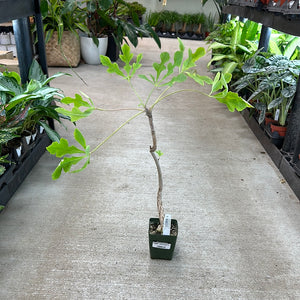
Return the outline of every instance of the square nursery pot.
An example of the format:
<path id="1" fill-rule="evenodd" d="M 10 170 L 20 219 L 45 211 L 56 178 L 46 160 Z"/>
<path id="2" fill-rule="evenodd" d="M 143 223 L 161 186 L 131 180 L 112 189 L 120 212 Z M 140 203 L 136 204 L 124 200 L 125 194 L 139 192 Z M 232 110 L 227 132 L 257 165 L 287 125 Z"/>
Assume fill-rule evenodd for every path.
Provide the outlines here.
<path id="1" fill-rule="evenodd" d="M 149 229 L 148 233 L 149 239 L 150 257 L 153 259 L 160 259 L 171 260 L 173 256 L 173 253 L 175 248 L 178 232 L 178 225 L 177 220 L 173 219 L 171 221 L 171 228 L 174 228 L 174 233 L 176 233 L 172 235 L 152 234 L 150 233 L 150 229 L 153 224 L 159 224 L 159 219 L 157 218 L 150 218 L 149 223 Z"/>

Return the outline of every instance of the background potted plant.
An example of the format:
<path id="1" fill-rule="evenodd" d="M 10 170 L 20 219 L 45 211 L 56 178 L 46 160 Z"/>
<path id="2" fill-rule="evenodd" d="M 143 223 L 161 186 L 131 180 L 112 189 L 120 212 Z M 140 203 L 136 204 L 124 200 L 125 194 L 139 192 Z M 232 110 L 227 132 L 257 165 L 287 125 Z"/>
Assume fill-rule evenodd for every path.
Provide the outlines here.
<path id="1" fill-rule="evenodd" d="M 240 78 L 233 86 L 235 86 L 237 93 L 244 89 L 248 89 L 251 93 L 247 100 L 253 102 L 253 104 L 259 112 L 258 122 L 261 123 L 264 121 L 267 112 L 271 113 L 274 120 L 270 122 L 270 126 L 272 138 L 274 138 L 274 132 L 282 138 L 285 134 L 288 114 L 296 92 L 296 87 L 300 71 L 300 60 L 290 60 L 285 56 L 266 53 L 257 53 L 245 63 L 242 68 L 245 75 Z M 276 145 L 280 146 L 282 145 L 282 141 Z"/>
<path id="2" fill-rule="evenodd" d="M 47 62 L 49 66 L 66 66 L 77 67 L 80 61 L 80 42 L 78 32 L 78 30 L 85 32 L 89 31 L 88 30 L 85 24 L 85 12 L 80 7 L 82 1 L 76 0 L 41 0 L 40 4 L 44 27 L 46 48 Z"/>
<path id="3" fill-rule="evenodd" d="M 213 64 L 212 72 L 217 72 L 232 73 L 234 82 L 241 77 L 242 71 L 242 67 L 247 59 L 253 55 L 257 49 L 257 42 L 256 44 L 259 26 L 258 24 L 249 20 L 244 23 L 234 20 L 233 20 L 228 23 L 219 25 L 216 31 L 210 34 L 207 40 L 212 42 L 208 48 L 208 50 L 212 50 L 212 58 L 208 64 L 208 68 Z"/>
<path id="4" fill-rule="evenodd" d="M 117 61 L 121 46 L 124 40 L 126 41 L 126 37 L 136 47 L 138 43 L 138 37 L 146 36 L 153 37 L 158 46 L 160 47 L 160 42 L 158 36 L 149 24 L 140 24 L 139 15 L 132 9 L 130 9 L 130 4 L 122 0 L 109 0 L 105 1 L 97 0 L 85 0 L 84 2 L 86 6 L 87 19 L 87 23 L 89 30 L 89 35 L 93 40 L 96 45 L 98 44 L 97 39 L 98 36 L 103 34 L 108 36 L 107 54 L 113 61 Z M 118 10 L 120 5 L 127 7 L 131 18 L 129 20 L 120 14 Z"/>
<path id="5" fill-rule="evenodd" d="M 107 141 L 117 133 L 128 123 L 139 116 L 146 115 L 148 121 L 152 139 L 152 144 L 150 148 L 150 152 L 155 164 L 158 176 L 158 185 L 157 200 L 158 218 L 151 218 L 149 222 L 149 239 L 150 253 L 152 258 L 156 258 L 171 259 L 175 245 L 177 234 L 177 221 L 171 219 L 170 215 L 165 215 L 162 203 L 162 192 L 163 186 L 162 175 L 162 171 L 160 166 L 159 157 L 162 154 L 157 147 L 157 135 L 154 127 L 153 112 L 157 107 L 160 102 L 172 97 L 175 93 L 182 93 L 186 91 L 191 91 L 183 89 L 175 91 L 170 88 L 177 84 L 185 82 L 187 79 L 191 79 L 201 86 L 206 84 L 211 86 L 211 91 L 207 96 L 214 98 L 222 103 L 226 104 L 230 111 L 239 110 L 251 106 L 235 93 L 228 91 L 227 83 L 231 80 L 231 74 L 217 74 L 213 80 L 207 76 L 202 76 L 196 73 L 195 69 L 196 63 L 205 53 L 204 48 L 199 48 L 193 53 L 189 48 L 186 60 L 184 57 L 185 48 L 181 40 L 179 41 L 179 50 L 175 52 L 173 59 L 168 52 L 161 53 L 159 62 L 153 63 L 153 71 L 150 75 L 144 74 L 137 75 L 137 71 L 142 67 L 142 54 L 137 55 L 136 59 L 133 60 L 134 55 L 130 52 L 130 48 L 126 43 L 122 47 L 122 55 L 119 55 L 124 67 L 120 68 L 117 63 L 113 63 L 108 57 L 102 56 L 101 61 L 109 73 L 113 73 L 128 81 L 134 92 L 137 97 L 137 107 L 132 109 L 135 113 L 106 138 L 102 140 L 99 144 L 92 149 L 87 143 L 81 132 L 76 128 L 74 132 L 74 138 L 78 142 L 78 146 L 69 145 L 69 141 L 63 138 L 58 142 L 52 143 L 47 149 L 50 153 L 60 158 L 62 158 L 52 175 L 52 179 L 58 179 L 62 172 L 77 172 L 85 169 L 90 162 L 92 154 L 96 151 Z M 88 98 L 84 100 L 81 95 L 76 94 L 75 98 L 65 97 L 61 103 L 73 105 L 72 109 L 68 110 L 64 108 L 57 108 L 57 111 L 70 117 L 72 122 L 88 116 L 94 111 L 105 111 L 105 109 L 95 107 L 91 99 Z M 149 93 L 138 94 L 133 84 L 133 79 L 137 76 L 149 83 Z M 206 94 L 197 89 L 192 91 L 204 94 Z M 77 165 L 77 169 L 73 169 Z"/>

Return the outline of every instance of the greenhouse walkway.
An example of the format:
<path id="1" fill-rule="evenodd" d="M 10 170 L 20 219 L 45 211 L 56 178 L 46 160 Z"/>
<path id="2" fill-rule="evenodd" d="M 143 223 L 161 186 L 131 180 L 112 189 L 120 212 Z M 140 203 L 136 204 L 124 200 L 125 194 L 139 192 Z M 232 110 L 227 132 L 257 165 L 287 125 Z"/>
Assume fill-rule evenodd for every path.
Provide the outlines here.
<path id="1" fill-rule="evenodd" d="M 165 154 L 160 158 L 164 179 L 163 201 L 166 213 L 170 213 L 179 222 L 179 232 L 173 261 L 151 260 L 149 256 L 147 229 L 149 217 L 156 217 L 156 196 L 157 180 L 155 167 L 149 152 L 151 140 L 147 117 L 141 116 L 128 124 L 96 153 L 87 169 L 81 173 L 64 175 L 58 181 L 52 181 L 51 175 L 59 160 L 45 153 L 0 215 L 0 299 L 168 299 L 300 299 L 300 203 L 239 113 L 227 111 L 226 107 L 216 101 L 194 93 L 175 94 L 172 99 L 162 102 L 153 114 L 158 137 L 159 149 Z M 63 89 L 66 95 L 71 96 L 81 91 L 89 95 L 98 106 L 105 108 L 122 108 L 135 107 L 137 102 L 126 82 L 107 72 L 103 66 L 90 66 L 82 64 L 76 70 L 79 76 L 86 81 L 87 86 L 76 75 L 56 79 L 52 85 Z M 89 144 L 95 146 L 98 140 L 107 136 L 134 113 L 128 111 L 97 112 L 89 119 L 79 121 L 77 125 L 85 134 Z M 144 65 L 141 71 L 149 72 L 153 61 L 158 60 L 159 50 L 152 40 L 143 39 L 134 53 L 144 52 Z M 176 51 L 178 43 L 175 39 L 162 40 L 162 50 Z M 62 136 L 72 136 L 73 125 L 65 123 L 67 127 L 56 125 Z M 142 93 L 148 89 L 145 81 L 138 81 L 137 92 Z M 185 45 L 193 49 L 205 43 L 184 40 Z M 206 74 L 207 55 L 197 69 Z M 71 72 L 66 69 L 51 68 L 51 74 L 61 70 Z M 188 88 L 196 87 L 192 82 Z"/>

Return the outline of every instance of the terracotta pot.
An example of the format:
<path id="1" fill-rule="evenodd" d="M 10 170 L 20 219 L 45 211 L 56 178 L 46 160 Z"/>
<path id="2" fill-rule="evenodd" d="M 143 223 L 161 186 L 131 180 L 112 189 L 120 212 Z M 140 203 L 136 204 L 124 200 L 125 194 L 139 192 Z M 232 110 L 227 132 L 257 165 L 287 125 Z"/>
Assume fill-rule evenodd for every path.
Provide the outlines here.
<path id="1" fill-rule="evenodd" d="M 282 137 L 284 137 L 286 134 L 287 128 L 286 126 L 282 126 L 273 124 L 270 124 L 272 134 L 274 132 L 278 132 L 278 134 Z"/>

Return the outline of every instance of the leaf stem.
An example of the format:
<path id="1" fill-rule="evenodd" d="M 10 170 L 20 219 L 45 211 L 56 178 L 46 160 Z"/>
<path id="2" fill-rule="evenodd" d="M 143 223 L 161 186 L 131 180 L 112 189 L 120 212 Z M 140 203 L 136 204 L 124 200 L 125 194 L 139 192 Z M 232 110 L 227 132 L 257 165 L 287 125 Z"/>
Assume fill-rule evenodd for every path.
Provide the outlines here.
<path id="1" fill-rule="evenodd" d="M 127 120 L 122 124 L 107 137 L 92 150 L 91 150 L 90 154 L 94 153 L 96 151 L 105 143 L 118 132 L 127 124 L 134 119 L 143 113 L 144 113 L 144 110 L 142 110 Z"/>

